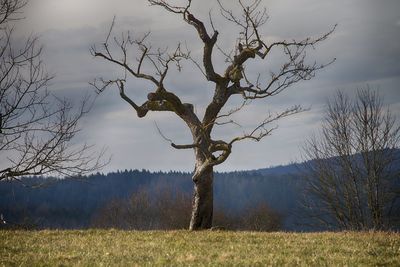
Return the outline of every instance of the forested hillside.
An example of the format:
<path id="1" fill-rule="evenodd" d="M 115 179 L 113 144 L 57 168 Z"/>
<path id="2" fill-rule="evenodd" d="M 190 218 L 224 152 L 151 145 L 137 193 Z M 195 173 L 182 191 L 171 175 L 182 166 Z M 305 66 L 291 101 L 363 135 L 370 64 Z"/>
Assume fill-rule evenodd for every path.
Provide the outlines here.
<path id="1" fill-rule="evenodd" d="M 127 201 L 133 195 L 146 191 L 153 200 L 160 197 L 159 192 L 167 190 L 187 195 L 189 199 L 192 191 L 191 173 L 171 172 L 167 173 L 161 172 L 151 172 L 144 170 L 126 170 L 107 174 L 97 174 L 86 177 L 65 179 L 43 178 L 24 178 L 21 183 L 16 181 L 0 183 L 0 213 L 11 223 L 29 225 L 41 228 L 45 227 L 54 228 L 83 228 L 90 227 L 94 215 L 105 206 L 118 199 Z M 288 230 L 299 229 L 295 224 L 293 213 L 297 208 L 297 202 L 301 194 L 301 185 L 295 175 L 282 172 L 278 174 L 264 174 L 258 171 L 248 171 L 245 172 L 217 173 L 215 179 L 215 200 L 216 212 L 221 211 L 229 215 L 239 216 L 258 204 L 265 204 L 282 216 L 284 229 Z"/>
<path id="2" fill-rule="evenodd" d="M 99 173 L 85 177 L 62 179 L 35 177 L 24 178 L 20 181 L 0 181 L 0 212 L 9 225 L 27 228 L 48 228 L 79 229 L 92 227 L 134 229 L 179 229 L 187 227 L 190 211 L 192 188 L 191 174 L 179 172 L 150 172 L 146 170 L 126 170 L 105 174 Z M 233 229 L 305 231 L 317 231 L 326 229 L 308 216 L 301 204 L 306 184 L 304 177 L 305 164 L 292 164 L 285 166 L 281 166 L 251 171 L 220 173 L 215 174 L 214 195 L 214 225 Z M 392 211 L 399 217 L 400 206 L 398 202 Z M 262 220 L 268 220 L 267 225 L 259 225 Z M 400 186 L 395 178 L 393 186 Z M 398 166 L 393 172 L 398 173 Z M 392 228 L 399 229 L 398 225 Z"/>

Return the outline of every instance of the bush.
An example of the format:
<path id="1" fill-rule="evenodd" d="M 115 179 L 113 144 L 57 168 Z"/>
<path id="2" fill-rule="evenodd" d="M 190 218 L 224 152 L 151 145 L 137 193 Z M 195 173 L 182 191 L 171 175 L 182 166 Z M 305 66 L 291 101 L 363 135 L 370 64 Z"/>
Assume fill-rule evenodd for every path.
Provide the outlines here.
<path id="1" fill-rule="evenodd" d="M 122 229 L 151 230 L 158 229 L 162 230 L 179 229 L 186 229 L 189 223 L 191 207 L 191 198 L 188 194 L 167 188 L 158 188 L 152 192 L 147 189 L 143 189 L 131 195 L 130 199 L 116 199 L 108 203 L 96 212 L 92 219 L 91 227 L 102 228 L 117 228 Z"/>
<path id="2" fill-rule="evenodd" d="M 283 216 L 281 214 L 269 207 L 268 203 L 262 202 L 252 206 L 248 206 L 245 210 L 238 214 L 230 214 L 223 211 L 219 209 L 215 212 L 214 217 L 213 225 L 224 228 L 230 230 L 257 231 L 277 231 L 281 229 Z"/>
<path id="3" fill-rule="evenodd" d="M 114 199 L 99 209 L 92 218 L 91 222 L 91 226 L 97 228 L 113 228 L 131 230 L 160 230 L 187 229 L 189 223 L 191 211 L 191 198 L 190 194 L 166 187 L 156 187 L 156 189 L 141 189 L 134 193 L 127 199 Z M 276 231 L 280 229 L 282 220 L 282 216 L 265 203 L 260 203 L 255 206 L 250 207 L 239 214 L 228 214 L 222 208 L 217 208 L 214 213 L 213 225 L 224 229 L 235 230 L 266 231 Z"/>

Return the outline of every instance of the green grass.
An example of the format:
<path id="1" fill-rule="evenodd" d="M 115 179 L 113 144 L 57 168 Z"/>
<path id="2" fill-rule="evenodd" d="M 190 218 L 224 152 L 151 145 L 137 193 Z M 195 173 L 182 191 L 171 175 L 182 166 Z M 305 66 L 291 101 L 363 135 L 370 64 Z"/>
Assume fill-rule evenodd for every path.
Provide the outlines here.
<path id="1" fill-rule="evenodd" d="M 400 266 L 400 234 L 379 232 L 370 232 L 358 233 L 354 232 L 332 233 L 270 233 L 207 231 L 199 232 L 177 231 L 154 231 L 144 232 L 109 230 L 88 230 L 86 231 L 0 231 L 0 266 L 58 266 L 62 265 L 107 266 L 152 266 L 157 265 L 177 266 L 216 265 L 260 266 L 269 265 L 278 266 L 282 265 L 321 266 L 332 265 L 347 266 Z"/>

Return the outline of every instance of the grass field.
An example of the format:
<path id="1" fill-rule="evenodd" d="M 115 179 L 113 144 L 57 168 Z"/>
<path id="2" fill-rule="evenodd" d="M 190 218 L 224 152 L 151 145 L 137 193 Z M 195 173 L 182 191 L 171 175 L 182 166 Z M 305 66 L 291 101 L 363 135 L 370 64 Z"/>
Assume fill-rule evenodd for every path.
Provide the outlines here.
<path id="1" fill-rule="evenodd" d="M 51 266 L 68 265 L 113 266 L 158 265 L 162 266 L 229 265 L 261 266 L 268 265 L 302 265 L 323 266 L 327 265 L 370 266 L 382 265 L 387 266 L 400 266 L 400 234 L 379 232 L 357 233 L 353 232 L 333 233 L 270 233 L 207 231 L 199 232 L 177 231 L 158 231 L 144 232 L 109 230 L 89 230 L 85 231 L 0 231 L 0 266 Z"/>

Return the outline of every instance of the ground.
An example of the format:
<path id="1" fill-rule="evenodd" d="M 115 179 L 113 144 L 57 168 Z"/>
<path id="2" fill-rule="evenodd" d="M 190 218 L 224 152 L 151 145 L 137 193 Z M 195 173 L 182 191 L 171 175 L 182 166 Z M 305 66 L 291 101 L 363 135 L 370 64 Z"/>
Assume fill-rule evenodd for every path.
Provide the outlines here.
<path id="1" fill-rule="evenodd" d="M 272 265 L 277 266 L 285 265 L 320 266 L 331 265 L 348 266 L 400 266 L 400 233 L 372 232 L 308 233 L 270 233 L 248 232 L 214 231 L 191 232 L 187 231 L 145 231 L 95 230 L 73 231 L 8 231 L 2 230 L 0 234 L 0 266 L 58 266 L 63 265 L 100 266 L 158 266 L 181 266 L 212 265 L 219 266 L 223 265 L 256 266 Z"/>

